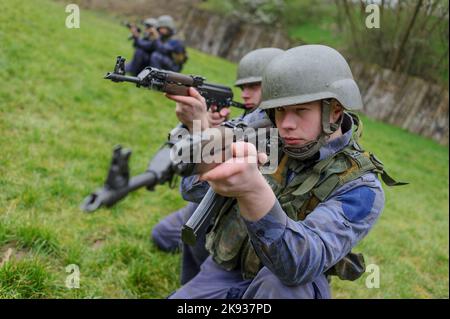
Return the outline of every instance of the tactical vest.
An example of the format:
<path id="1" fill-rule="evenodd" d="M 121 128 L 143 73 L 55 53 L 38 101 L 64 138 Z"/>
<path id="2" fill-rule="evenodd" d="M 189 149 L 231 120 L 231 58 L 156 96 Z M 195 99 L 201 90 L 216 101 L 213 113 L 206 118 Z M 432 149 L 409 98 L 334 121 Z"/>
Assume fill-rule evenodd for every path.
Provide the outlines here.
<path id="1" fill-rule="evenodd" d="M 301 162 L 284 156 L 281 160 L 276 173 L 264 176 L 275 194 L 282 208 L 288 217 L 296 221 L 303 221 L 308 214 L 312 213 L 318 204 L 327 200 L 331 193 L 341 186 L 369 172 L 380 174 L 384 182 L 388 185 L 394 185 L 399 184 L 389 177 L 384 170 L 383 165 L 373 154 L 364 151 L 357 142 L 362 132 L 362 124 L 356 114 L 348 113 L 352 117 L 355 128 L 351 139 L 346 147 L 328 158 L 310 165 Z M 238 206 L 234 204 L 232 208 L 219 212 L 216 217 L 212 226 L 206 237 L 206 247 L 215 262 L 225 269 L 230 270 L 240 268 L 244 279 L 251 279 L 255 277 L 262 265 L 250 241 L 245 223 L 240 214 Z M 360 277 L 365 271 L 364 259 L 361 254 L 350 253 L 325 273 L 329 275 L 337 275 L 340 279 L 349 280 L 354 280 Z M 295 177 L 286 185 L 288 169 L 295 173 Z"/>

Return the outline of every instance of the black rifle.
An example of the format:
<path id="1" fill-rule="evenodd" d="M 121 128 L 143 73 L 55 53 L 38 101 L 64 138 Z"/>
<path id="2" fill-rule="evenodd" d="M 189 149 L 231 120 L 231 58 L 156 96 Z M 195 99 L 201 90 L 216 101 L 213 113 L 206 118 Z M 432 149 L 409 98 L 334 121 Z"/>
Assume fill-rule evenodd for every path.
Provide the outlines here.
<path id="1" fill-rule="evenodd" d="M 119 145 L 114 148 L 111 162 L 107 177 L 103 187 L 98 189 L 85 198 L 81 205 L 81 209 L 86 212 L 92 212 L 98 209 L 102 206 L 111 207 L 130 193 L 140 188 L 145 187 L 149 190 L 153 190 L 156 185 L 168 182 L 172 184 L 174 174 L 173 165 L 170 159 L 170 155 L 171 143 L 165 143 L 152 159 L 146 172 L 130 179 L 129 166 L 128 162 L 131 155 L 131 150 L 125 150 Z"/>
<path id="2" fill-rule="evenodd" d="M 140 27 L 139 27 L 135 24 L 134 24 L 126 21 L 121 24 L 123 25 L 129 29 L 130 29 L 130 32 L 132 27 L 136 27 L 137 32 L 140 33 L 142 32 L 140 31 L 142 31 Z M 132 40 L 133 39 L 133 35 L 130 35 L 128 38 L 128 40 Z"/>
<path id="3" fill-rule="evenodd" d="M 233 101 L 233 93 L 231 88 L 218 84 L 206 83 L 204 77 L 189 75 L 148 67 L 142 70 L 136 77 L 125 75 L 125 58 L 118 55 L 114 71 L 106 74 L 105 78 L 117 82 L 128 82 L 135 83 L 137 87 L 142 87 L 175 95 L 189 96 L 188 92 L 190 87 L 196 88 L 200 94 L 205 98 L 208 109 L 214 104 L 219 112 L 224 107 L 234 106 L 242 109 L 246 109 L 244 104 Z"/>
<path id="4" fill-rule="evenodd" d="M 199 205 L 182 229 L 182 239 L 184 243 L 194 246 L 200 233 L 204 233 L 214 217 L 221 211 L 227 210 L 236 202 L 235 198 L 225 197 L 215 193 L 213 189 L 209 188 Z M 270 153 L 272 147 L 278 148 L 278 135 L 271 136 L 270 131 L 264 130 L 260 132 L 253 131 L 249 134 L 244 132 L 239 139 L 233 139 L 233 143 L 237 140 L 254 143 L 257 147 L 261 145 L 265 147 L 266 154 Z M 191 175 L 205 172 L 216 164 L 192 163 L 184 163 L 183 161 L 177 166 L 182 175 Z M 246 127 L 257 128 L 268 128 L 272 126 L 271 120 L 262 120 L 248 125 L 241 122 L 228 122 L 224 124 L 225 130 L 235 131 L 238 129 L 245 129 Z M 227 145 L 221 144 L 225 146 L 218 151 L 221 160 L 227 160 L 231 155 L 231 151 Z M 203 144 L 210 141 L 208 136 L 204 139 L 201 138 L 197 139 L 195 137 L 189 137 L 188 141 L 195 144 Z M 274 169 L 273 165 L 278 163 L 267 162 L 264 166 L 270 166 L 273 171 Z M 217 155 L 215 150 L 209 154 L 212 158 Z M 177 147 L 183 148 L 183 143 L 178 143 Z M 226 137 L 226 131 L 221 135 Z"/>
<path id="5" fill-rule="evenodd" d="M 158 184 L 171 183 L 175 173 L 183 175 L 183 170 L 192 169 L 192 165 L 183 166 L 183 163 L 173 163 L 170 159 L 170 151 L 175 143 L 168 141 L 161 148 L 151 161 L 146 172 L 130 179 L 128 162 L 131 155 L 131 150 L 123 150 L 119 145 L 114 149 L 108 175 L 103 187 L 90 194 L 84 201 L 81 206 L 84 211 L 91 212 L 103 206 L 110 207 L 133 191 L 143 187 L 152 190 Z M 113 72 L 108 72 L 105 78 L 117 82 L 132 82 L 138 86 L 178 95 L 187 95 L 189 87 L 195 87 L 205 99 L 208 107 L 215 105 L 219 112 L 221 108 L 233 106 L 245 109 L 245 105 L 232 101 L 233 93 L 231 88 L 222 85 L 205 83 L 202 77 L 185 75 L 178 73 L 147 67 L 137 77 L 125 76 L 125 59 L 119 56 Z"/>
<path id="6" fill-rule="evenodd" d="M 137 31 L 137 32 L 141 33 L 141 31 L 142 31 L 140 27 L 139 27 L 135 24 L 128 22 L 123 22 L 122 24 L 129 29 L 133 28 L 131 27 L 136 27 Z"/>
<path id="7" fill-rule="evenodd" d="M 204 132 L 198 135 L 189 135 L 176 142 L 174 140 L 177 136 L 177 130 L 182 126 L 177 126 L 170 135 L 169 141 L 165 143 L 151 160 L 146 172 L 131 178 L 128 164 L 131 154 L 131 150 L 124 150 L 119 146 L 115 146 L 107 178 L 103 186 L 91 194 L 82 202 L 81 209 L 87 212 L 92 212 L 103 206 L 111 207 L 130 193 L 145 186 L 148 190 L 154 190 L 155 185 L 167 183 L 172 184 L 175 175 L 188 176 L 200 173 L 210 168 L 210 164 L 198 163 L 193 163 L 192 157 L 184 158 L 180 160 L 172 160 L 171 154 L 177 154 L 180 149 L 188 149 L 194 152 L 199 149 L 206 143 L 211 141 L 210 136 Z M 182 236 L 187 243 L 194 243 L 198 233 L 218 211 L 222 207 L 231 203 L 228 199 L 216 194 L 210 189 L 203 201 L 189 220 L 183 230 Z M 251 134 L 241 135 L 240 140 L 250 141 L 257 144 L 264 140 L 267 154 L 273 142 L 267 132 L 263 130 L 262 134 Z M 223 128 L 229 134 L 236 136 L 233 132 L 249 127 L 245 123 L 238 121 L 226 122 Z M 271 123 L 268 119 L 253 123 L 252 128 L 270 127 Z M 223 153 L 228 146 L 221 143 L 221 149 L 217 148 L 217 153 Z"/>

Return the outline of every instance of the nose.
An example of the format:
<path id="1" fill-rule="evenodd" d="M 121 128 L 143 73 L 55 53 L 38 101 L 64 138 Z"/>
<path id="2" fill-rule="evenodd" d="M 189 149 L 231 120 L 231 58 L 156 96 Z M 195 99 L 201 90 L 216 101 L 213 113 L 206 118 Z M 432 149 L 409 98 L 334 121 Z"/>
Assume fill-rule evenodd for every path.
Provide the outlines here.
<path id="1" fill-rule="evenodd" d="M 241 96 L 243 99 L 247 99 L 250 98 L 250 93 L 248 88 L 245 87 L 242 89 Z"/>
<path id="2" fill-rule="evenodd" d="M 282 112 L 279 116 L 279 127 L 280 129 L 289 130 L 295 130 L 297 126 L 296 127 L 296 122 L 294 117 L 293 116 L 289 116 L 290 111 L 284 111 L 286 112 Z"/>

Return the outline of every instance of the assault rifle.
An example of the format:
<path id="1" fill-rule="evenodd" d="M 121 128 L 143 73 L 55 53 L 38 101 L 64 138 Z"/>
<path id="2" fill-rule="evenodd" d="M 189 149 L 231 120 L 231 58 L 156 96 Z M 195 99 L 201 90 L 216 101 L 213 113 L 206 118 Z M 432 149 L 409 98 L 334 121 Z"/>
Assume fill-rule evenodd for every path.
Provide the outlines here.
<path id="1" fill-rule="evenodd" d="M 204 159 L 219 156 L 222 160 L 226 160 L 226 154 L 229 150 L 230 142 L 241 140 L 254 143 L 258 147 L 262 143 L 266 148 L 266 153 L 270 153 L 273 147 L 278 151 L 278 142 L 273 140 L 274 135 L 268 134 L 268 130 L 263 131 L 262 135 L 254 130 L 249 133 L 242 134 L 243 129 L 248 127 L 257 129 L 271 127 L 271 121 L 263 120 L 249 125 L 239 121 L 226 122 L 221 128 L 223 134 L 218 147 L 213 147 L 199 163 L 195 163 L 194 158 L 203 147 L 212 141 L 208 131 L 195 135 L 188 135 L 176 142 L 171 138 L 164 144 L 151 161 L 146 172 L 137 176 L 130 178 L 128 161 L 131 155 L 131 150 L 123 150 L 121 146 L 115 147 L 107 177 L 103 187 L 90 194 L 81 205 L 81 209 L 87 212 L 93 212 L 102 206 L 111 207 L 131 192 L 143 187 L 153 191 L 156 185 L 166 183 L 173 184 L 174 175 L 188 176 L 200 173 L 211 168 L 211 162 Z M 229 87 L 204 82 L 204 78 L 195 76 L 189 76 L 173 72 L 147 67 L 136 77 L 125 76 L 125 59 L 119 56 L 113 72 L 109 72 L 105 77 L 115 82 L 131 82 L 141 87 L 177 95 L 188 95 L 189 87 L 195 87 L 205 99 L 208 107 L 215 105 L 218 112 L 221 108 L 233 106 L 245 109 L 245 106 L 232 100 L 233 94 Z M 204 229 L 219 210 L 234 204 L 234 199 L 220 196 L 210 188 L 199 206 L 182 230 L 182 240 L 189 244 L 195 244 L 198 233 Z M 174 160 L 182 150 L 189 150 L 188 155 Z M 179 130 L 183 127 L 179 125 L 175 130 Z M 173 130 L 170 137 L 176 136 Z M 232 138 L 227 140 L 227 136 Z"/>
<path id="2" fill-rule="evenodd" d="M 149 190 L 153 190 L 156 185 L 168 182 L 172 184 L 174 173 L 172 163 L 170 160 L 170 153 L 171 143 L 166 143 L 159 150 L 150 162 L 147 170 L 143 174 L 130 178 L 129 165 L 129 161 L 131 154 L 131 150 L 124 149 L 119 145 L 114 148 L 111 162 L 106 180 L 103 187 L 98 189 L 85 198 L 81 205 L 81 209 L 86 212 L 92 212 L 98 209 L 102 206 L 111 207 L 130 193 L 145 186 Z"/>
<path id="3" fill-rule="evenodd" d="M 129 21 L 125 21 L 121 24 L 124 26 L 128 28 L 129 29 L 133 28 L 131 27 L 136 27 L 138 33 L 141 33 L 142 29 L 141 31 L 141 28 L 136 25 L 136 24 L 128 22 Z"/>
<path id="4" fill-rule="evenodd" d="M 175 143 L 169 140 L 161 148 L 151 161 L 146 172 L 130 179 L 129 167 L 128 162 L 131 155 L 131 150 L 123 150 L 121 146 L 116 146 L 113 151 L 113 155 L 107 177 L 103 187 L 90 194 L 84 201 L 81 206 L 84 211 L 91 212 L 103 206 L 110 207 L 133 191 L 143 187 L 152 190 L 157 184 L 172 183 L 175 172 L 182 175 L 182 169 L 192 169 L 192 165 L 181 168 L 184 163 L 173 163 L 170 158 L 170 152 Z M 135 77 L 125 75 L 125 58 L 118 55 L 114 71 L 106 74 L 105 78 L 117 82 L 128 82 L 135 83 L 137 87 L 142 87 L 177 95 L 188 95 L 189 87 L 195 87 L 205 99 L 208 107 L 216 106 L 216 111 L 220 111 L 224 107 L 234 106 L 239 108 L 246 109 L 243 104 L 233 101 L 233 93 L 231 88 L 222 85 L 206 83 L 202 77 L 185 75 L 178 73 L 147 67 Z M 175 129 L 182 129 L 180 125 Z"/>
<path id="5" fill-rule="evenodd" d="M 203 77 L 183 74 L 170 71 L 162 70 L 151 67 L 147 67 L 140 72 L 136 77 L 125 75 L 125 58 L 118 55 L 114 71 L 106 74 L 105 78 L 115 82 L 128 82 L 135 83 L 137 87 L 141 87 L 170 94 L 177 95 L 188 96 L 189 88 L 193 87 L 205 98 L 208 109 L 213 105 L 217 106 L 215 111 L 219 111 L 223 108 L 232 106 L 246 110 L 243 104 L 233 101 L 233 93 L 231 88 L 218 84 L 207 83 Z"/>
<path id="6" fill-rule="evenodd" d="M 210 162 L 212 157 L 219 156 L 221 160 L 227 160 L 224 156 L 229 149 L 230 143 L 224 143 L 229 136 L 228 142 L 239 140 L 247 141 L 265 147 L 265 152 L 269 153 L 278 147 L 277 142 L 268 130 L 256 130 L 257 128 L 267 128 L 271 126 L 271 122 L 267 120 L 261 120 L 250 125 L 237 121 L 226 122 L 219 130 L 223 133 L 220 141 L 215 140 L 213 135 L 209 134 L 211 129 L 198 134 L 191 135 L 187 134 L 180 139 L 178 134 L 182 129 L 181 125 L 172 130 L 168 140 L 151 160 L 147 170 L 143 173 L 134 177 L 130 178 L 129 165 L 128 163 L 131 155 L 131 150 L 125 150 L 120 146 L 115 146 L 107 177 L 104 186 L 87 196 L 80 208 L 87 212 L 92 212 L 103 206 L 111 207 L 130 193 L 143 187 L 150 191 L 154 190 L 156 185 L 168 183 L 173 186 L 174 175 L 187 176 L 200 173 L 210 169 L 212 165 L 218 165 Z M 211 188 L 183 229 L 183 240 L 193 245 L 199 232 L 223 206 L 231 204 L 232 199 L 215 194 Z M 211 143 L 218 147 L 209 148 L 207 153 L 196 163 L 194 159 L 203 148 Z M 244 130 L 249 127 L 255 130 Z M 189 154 L 180 156 L 183 152 Z"/>

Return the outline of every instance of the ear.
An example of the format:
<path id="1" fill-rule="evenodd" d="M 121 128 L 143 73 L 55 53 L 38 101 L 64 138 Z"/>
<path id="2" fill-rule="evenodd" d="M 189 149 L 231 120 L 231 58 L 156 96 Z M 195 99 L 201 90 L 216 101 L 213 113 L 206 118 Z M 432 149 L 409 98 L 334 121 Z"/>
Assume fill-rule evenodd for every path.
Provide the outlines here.
<path id="1" fill-rule="evenodd" d="M 336 123 L 340 118 L 343 114 L 343 110 L 344 110 L 342 106 L 338 101 L 334 100 L 333 100 L 331 104 L 330 121 L 330 123 Z"/>

